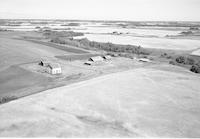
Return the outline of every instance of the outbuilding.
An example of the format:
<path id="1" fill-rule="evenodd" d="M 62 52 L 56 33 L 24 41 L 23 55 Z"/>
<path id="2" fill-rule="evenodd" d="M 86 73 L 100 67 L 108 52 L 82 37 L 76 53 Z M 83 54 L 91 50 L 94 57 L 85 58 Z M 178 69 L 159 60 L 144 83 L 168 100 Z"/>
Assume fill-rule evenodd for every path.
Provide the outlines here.
<path id="1" fill-rule="evenodd" d="M 106 60 L 110 60 L 111 58 L 111 56 L 109 55 L 104 55 L 106 56 L 101 56 Z"/>
<path id="2" fill-rule="evenodd" d="M 42 59 L 39 64 L 42 66 L 47 67 L 51 62 L 46 59 Z"/>
<path id="3" fill-rule="evenodd" d="M 103 62 L 105 60 L 100 56 L 94 56 L 96 57 L 92 57 L 88 59 L 88 61 L 99 62 Z"/>
<path id="4" fill-rule="evenodd" d="M 149 59 L 145 58 L 139 58 L 138 60 L 141 62 L 151 62 Z"/>
<path id="5" fill-rule="evenodd" d="M 56 63 L 51 63 L 49 64 L 47 70 L 48 68 L 48 73 L 49 73 L 54 75 L 55 74 L 61 74 L 62 72 L 60 64 Z"/>

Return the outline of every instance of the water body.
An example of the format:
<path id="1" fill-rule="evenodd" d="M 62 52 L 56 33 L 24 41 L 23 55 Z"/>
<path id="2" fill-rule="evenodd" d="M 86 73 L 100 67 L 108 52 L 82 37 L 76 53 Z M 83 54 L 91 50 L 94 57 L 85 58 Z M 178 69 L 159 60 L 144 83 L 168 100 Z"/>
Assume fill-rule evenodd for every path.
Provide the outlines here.
<path id="1" fill-rule="evenodd" d="M 166 28 L 166 30 L 162 28 L 163 29 L 142 28 L 123 28 L 115 26 L 106 26 L 99 23 L 93 24 L 95 23 L 80 23 L 80 26 L 61 26 L 64 23 L 55 24 L 37 25 L 33 25 L 9 26 L 1 26 L 1 28 L 6 28 L 11 30 L 26 31 L 32 31 L 39 30 L 35 28 L 38 26 L 42 28 L 45 27 L 49 27 L 54 30 L 61 31 L 65 30 L 70 27 L 72 31 L 85 33 L 85 35 L 80 37 L 74 37 L 77 38 L 85 38 L 85 37 L 92 41 L 103 42 L 109 42 L 117 44 L 125 44 L 141 46 L 145 48 L 153 48 L 166 49 L 187 50 L 191 50 L 195 49 L 200 48 L 200 40 L 182 39 L 171 39 L 164 37 L 167 35 L 176 35 L 180 33 L 183 28 L 179 29 L 170 30 Z M 111 34 L 114 32 L 121 33 L 121 35 L 117 35 Z"/>
<path id="2" fill-rule="evenodd" d="M 109 34 L 114 32 L 118 32 L 119 33 L 132 35 L 143 36 L 148 36 L 161 37 L 165 37 L 167 35 L 176 35 L 181 32 L 179 31 L 168 30 L 154 29 L 149 29 L 133 28 L 128 28 L 112 27 L 95 27 L 95 26 L 93 27 L 89 26 L 88 28 L 86 25 L 87 29 L 88 30 L 85 30 L 81 31 L 87 33 L 91 33 L 96 34 L 94 33 L 103 34 Z"/>

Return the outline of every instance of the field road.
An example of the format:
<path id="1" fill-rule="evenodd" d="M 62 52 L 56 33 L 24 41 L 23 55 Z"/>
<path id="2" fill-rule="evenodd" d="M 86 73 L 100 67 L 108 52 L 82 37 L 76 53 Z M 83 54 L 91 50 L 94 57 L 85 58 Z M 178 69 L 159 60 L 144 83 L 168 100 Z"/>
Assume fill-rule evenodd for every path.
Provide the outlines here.
<path id="1" fill-rule="evenodd" d="M 99 77 L 89 80 L 54 89 L 49 90 L 0 105 L 0 136 L 3 137 L 84 137 L 200 137 L 200 89 L 199 85 L 200 81 L 200 76 L 198 76 L 181 68 L 171 71 L 167 69 L 167 68 L 171 69 L 171 66 L 163 68 L 156 69 L 155 67 L 149 68 L 140 68 L 123 72 L 115 73 Z"/>

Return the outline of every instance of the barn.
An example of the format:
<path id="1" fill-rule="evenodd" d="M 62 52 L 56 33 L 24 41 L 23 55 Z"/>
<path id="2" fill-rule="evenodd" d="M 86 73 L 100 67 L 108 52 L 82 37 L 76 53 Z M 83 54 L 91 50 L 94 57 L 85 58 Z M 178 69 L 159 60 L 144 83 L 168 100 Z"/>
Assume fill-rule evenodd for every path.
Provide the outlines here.
<path id="1" fill-rule="evenodd" d="M 96 57 L 92 57 L 88 59 L 88 61 L 97 62 L 103 62 L 105 60 L 100 56 L 94 56 Z"/>
<path id="2" fill-rule="evenodd" d="M 47 67 L 51 62 L 50 61 L 46 59 L 42 59 L 42 61 L 41 59 L 39 64 L 42 66 Z"/>
<path id="3" fill-rule="evenodd" d="M 48 73 L 53 74 L 53 75 L 56 74 L 61 74 L 62 72 L 60 64 L 56 63 L 52 63 L 48 65 L 47 69 Z"/>

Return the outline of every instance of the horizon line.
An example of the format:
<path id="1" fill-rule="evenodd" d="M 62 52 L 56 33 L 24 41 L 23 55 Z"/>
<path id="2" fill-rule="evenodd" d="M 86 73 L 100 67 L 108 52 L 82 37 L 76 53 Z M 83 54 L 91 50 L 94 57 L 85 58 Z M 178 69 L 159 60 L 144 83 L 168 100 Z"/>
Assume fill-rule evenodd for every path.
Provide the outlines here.
<path id="1" fill-rule="evenodd" d="M 194 20 L 105 20 L 101 19 L 103 20 L 95 19 L 69 19 L 53 18 L 0 18 L 0 20 L 61 20 L 76 21 L 105 21 L 103 22 L 107 21 L 120 22 L 125 22 L 123 21 L 128 22 L 200 22 L 200 21 Z"/>

